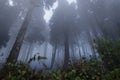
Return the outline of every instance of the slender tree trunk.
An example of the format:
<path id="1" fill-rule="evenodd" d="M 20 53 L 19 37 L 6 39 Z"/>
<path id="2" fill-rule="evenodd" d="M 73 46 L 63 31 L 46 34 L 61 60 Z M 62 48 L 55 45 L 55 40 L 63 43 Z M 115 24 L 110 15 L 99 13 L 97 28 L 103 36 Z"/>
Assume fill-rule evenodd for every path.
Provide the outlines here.
<path id="1" fill-rule="evenodd" d="M 94 47 L 94 43 L 91 35 L 90 34 L 89 30 L 87 33 L 88 34 L 88 38 L 90 41 L 90 45 L 92 49 L 93 54 L 91 55 L 93 55 L 95 59 L 97 59 L 97 55 Z"/>
<path id="2" fill-rule="evenodd" d="M 79 51 L 79 55 L 81 59 L 82 57 L 80 47 L 78 44 Z"/>
<path id="3" fill-rule="evenodd" d="M 85 57 L 86 57 L 86 53 L 84 48 L 84 44 L 82 43 L 81 45 L 84 56 Z"/>
<path id="4" fill-rule="evenodd" d="M 47 46 L 48 44 L 46 40 L 45 42 L 44 53 L 45 58 L 47 55 L 47 49 L 48 47 Z"/>
<path id="5" fill-rule="evenodd" d="M 75 53 L 74 46 L 71 47 L 72 57 L 72 61 L 74 64 L 75 58 Z"/>
<path id="6" fill-rule="evenodd" d="M 52 55 L 51 65 L 50 67 L 52 70 L 55 60 L 56 52 L 57 48 L 57 44 L 56 42 Z"/>
<path id="7" fill-rule="evenodd" d="M 79 50 L 79 55 L 81 60 L 82 56 L 80 46 L 79 39 L 80 39 L 78 35 L 77 40 L 78 43 L 77 46 Z"/>
<path id="8" fill-rule="evenodd" d="M 27 55 L 25 60 L 26 64 L 29 60 L 30 55 L 31 56 L 32 44 L 31 42 L 27 53 Z"/>

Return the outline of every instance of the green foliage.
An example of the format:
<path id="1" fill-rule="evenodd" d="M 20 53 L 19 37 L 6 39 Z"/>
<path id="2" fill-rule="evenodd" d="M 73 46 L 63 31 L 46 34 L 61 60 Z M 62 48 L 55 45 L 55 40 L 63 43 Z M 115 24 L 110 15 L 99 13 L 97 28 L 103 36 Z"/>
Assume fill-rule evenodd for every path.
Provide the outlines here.
<path id="1" fill-rule="evenodd" d="M 96 48 L 100 56 L 100 58 L 101 58 L 103 62 L 105 67 L 107 68 L 105 69 L 112 70 L 115 68 L 120 68 L 120 40 L 108 40 L 102 39 L 98 39 L 94 42 L 96 42 Z"/>
<path id="2" fill-rule="evenodd" d="M 49 71 L 50 78 L 53 80 L 61 80 L 62 74 L 61 76 L 61 71 L 62 70 L 58 69 L 55 71 Z"/>
<path id="3" fill-rule="evenodd" d="M 30 73 L 31 75 L 31 71 L 28 67 L 28 66 L 21 62 L 19 63 L 14 64 L 10 63 L 7 63 L 5 66 L 6 71 L 5 69 L 6 73 L 6 74 L 2 76 L 5 76 L 5 80 L 25 80 L 25 77 L 28 77 L 29 78 Z"/>
<path id="4" fill-rule="evenodd" d="M 120 69 L 116 69 L 112 71 L 111 71 L 104 75 L 102 79 L 105 80 L 120 80 Z"/>
<path id="5" fill-rule="evenodd" d="M 58 68 L 58 69 L 54 71 L 50 71 L 46 74 L 45 74 L 40 71 L 35 71 L 31 70 L 28 66 L 21 62 L 19 63 L 14 64 L 10 63 L 6 64 L 6 73 L 3 78 L 3 80 L 120 80 L 120 41 L 118 40 L 112 40 L 98 39 L 96 40 L 95 41 L 96 45 L 95 45 L 97 50 L 99 54 L 99 58 L 101 59 L 95 60 L 97 59 L 91 56 L 90 60 L 84 57 L 81 58 L 80 61 L 75 61 L 72 65 L 71 61 L 66 68 Z M 35 55 L 34 57 L 30 59 L 30 63 L 32 61 L 38 60 L 38 61 L 42 59 L 46 59 L 46 57 L 37 56 Z"/>
<path id="6" fill-rule="evenodd" d="M 90 60 L 83 58 L 81 63 L 77 61 L 73 64 L 69 64 L 66 68 L 58 68 L 58 69 L 54 71 L 50 71 L 46 74 L 45 74 L 40 71 L 35 71 L 31 70 L 28 66 L 21 62 L 19 63 L 14 64 L 10 63 L 6 64 L 7 68 L 6 66 L 6 73 L 3 78 L 3 80 L 119 80 L 120 78 L 120 68 L 116 69 L 112 71 L 110 71 L 106 73 L 102 73 L 101 63 L 100 61 L 96 61 L 94 58 L 88 59 Z"/>

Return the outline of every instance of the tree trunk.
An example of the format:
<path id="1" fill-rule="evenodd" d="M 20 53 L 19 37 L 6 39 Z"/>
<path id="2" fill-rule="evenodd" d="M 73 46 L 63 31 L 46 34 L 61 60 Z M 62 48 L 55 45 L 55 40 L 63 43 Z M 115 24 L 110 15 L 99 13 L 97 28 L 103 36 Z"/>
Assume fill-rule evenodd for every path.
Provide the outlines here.
<path id="1" fill-rule="evenodd" d="M 27 28 L 32 14 L 33 7 L 34 6 L 30 7 L 29 11 L 28 11 L 25 19 L 22 25 L 20 30 L 19 31 L 14 44 L 12 50 L 11 50 L 9 55 L 7 59 L 7 63 L 12 62 L 10 63 L 15 63 L 17 60 L 19 53 L 21 47 L 24 39 L 24 37 L 26 33 Z"/>
<path id="2" fill-rule="evenodd" d="M 72 57 L 72 61 L 74 64 L 75 58 L 75 52 L 73 44 L 71 47 L 71 50 L 72 54 L 71 52 L 72 56 L 70 57 Z"/>
<path id="3" fill-rule="evenodd" d="M 50 68 L 52 69 L 55 61 L 56 51 L 57 47 L 57 43 L 56 42 L 52 55 L 51 65 Z"/>
<path id="4" fill-rule="evenodd" d="M 87 33 L 88 34 L 88 38 L 90 42 L 90 44 L 92 51 L 93 54 L 92 54 L 95 59 L 97 59 L 97 55 L 95 49 L 93 40 L 91 35 L 90 34 L 89 30 Z"/>
<path id="5" fill-rule="evenodd" d="M 47 49 L 48 47 L 47 46 L 48 44 L 46 40 L 45 42 L 44 51 L 44 55 L 46 58 L 47 54 Z"/>
<path id="6" fill-rule="evenodd" d="M 69 59 L 69 45 L 68 38 L 68 34 L 65 34 L 65 39 L 64 46 L 65 50 L 64 57 L 64 62 L 63 67 L 66 67 L 68 65 Z"/>
<path id="7" fill-rule="evenodd" d="M 32 55 L 31 51 L 33 50 L 33 45 L 32 44 L 34 43 L 30 43 L 30 44 L 27 54 L 25 61 L 27 63 L 31 57 Z"/>

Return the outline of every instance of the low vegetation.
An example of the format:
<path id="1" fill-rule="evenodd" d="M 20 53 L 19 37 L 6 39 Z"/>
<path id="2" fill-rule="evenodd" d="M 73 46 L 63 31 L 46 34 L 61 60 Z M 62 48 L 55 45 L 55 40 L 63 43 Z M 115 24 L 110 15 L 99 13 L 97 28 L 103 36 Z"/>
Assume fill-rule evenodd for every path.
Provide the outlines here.
<path id="1" fill-rule="evenodd" d="M 25 64 L 21 62 L 14 64 L 10 63 L 6 64 L 6 70 L 5 74 L 3 74 L 1 79 L 0 80 L 120 80 L 120 41 L 113 40 L 109 40 L 99 39 L 95 41 L 96 45 L 95 46 L 99 54 L 100 55 L 98 59 L 95 58 L 91 56 L 90 60 L 84 57 L 81 58 L 80 61 L 75 61 L 74 65 L 69 62 L 68 66 L 65 68 L 59 68 L 54 71 L 48 71 L 48 73 L 44 73 L 43 71 L 35 71 L 30 68 Z"/>

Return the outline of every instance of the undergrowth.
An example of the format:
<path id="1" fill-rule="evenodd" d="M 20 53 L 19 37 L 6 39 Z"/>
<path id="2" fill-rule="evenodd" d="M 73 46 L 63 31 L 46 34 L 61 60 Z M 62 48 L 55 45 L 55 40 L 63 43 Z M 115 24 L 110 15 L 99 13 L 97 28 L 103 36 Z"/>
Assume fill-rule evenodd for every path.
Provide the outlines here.
<path id="1" fill-rule="evenodd" d="M 96 40 L 96 48 L 99 54 L 99 59 L 92 57 L 90 59 L 84 58 L 84 57 L 79 60 L 81 61 L 75 61 L 74 65 L 69 62 L 68 66 L 65 68 L 59 68 L 54 71 L 49 70 L 48 73 L 44 74 L 42 70 L 38 71 L 35 71 L 30 68 L 30 67 L 25 64 L 21 62 L 15 63 L 16 64 L 8 63 L 6 65 L 4 74 L 0 75 L 1 77 L 1 79 L 0 80 L 120 80 L 120 41 L 102 40 Z"/>

